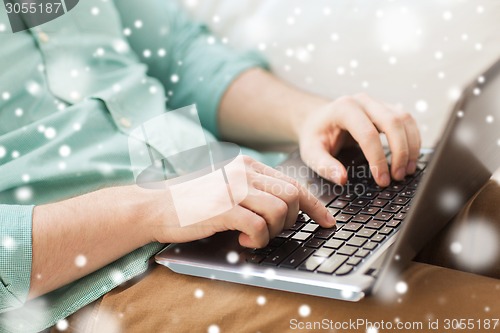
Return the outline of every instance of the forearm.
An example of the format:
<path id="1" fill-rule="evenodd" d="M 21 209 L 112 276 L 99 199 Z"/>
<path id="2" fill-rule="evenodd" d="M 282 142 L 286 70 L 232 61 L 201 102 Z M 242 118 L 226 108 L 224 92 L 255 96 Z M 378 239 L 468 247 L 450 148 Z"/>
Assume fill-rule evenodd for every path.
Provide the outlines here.
<path id="1" fill-rule="evenodd" d="M 140 189 L 134 186 L 121 187 L 105 189 L 60 202 L 35 207 L 33 217 L 33 255 L 31 281 L 29 298 L 33 298 L 54 290 L 93 272 L 132 251 L 152 241 L 152 231 L 147 223 L 155 212 L 146 211 L 147 203 L 151 198 L 140 193 Z"/>
<path id="2" fill-rule="evenodd" d="M 300 125 L 306 114 L 328 103 L 328 100 L 299 90 L 285 83 L 271 74 L 261 69 L 252 69 L 245 72 L 232 83 L 222 99 L 219 110 L 219 126 L 221 134 L 224 139 L 249 145 L 264 144 L 274 144 L 297 143 L 298 133 Z"/>

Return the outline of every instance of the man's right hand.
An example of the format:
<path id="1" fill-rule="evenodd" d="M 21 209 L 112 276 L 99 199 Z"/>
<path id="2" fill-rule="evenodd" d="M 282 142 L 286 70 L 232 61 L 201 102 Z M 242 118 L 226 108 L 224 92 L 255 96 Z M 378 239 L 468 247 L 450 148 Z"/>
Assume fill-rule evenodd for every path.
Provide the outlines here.
<path id="1" fill-rule="evenodd" d="M 270 239 L 276 236 L 284 229 L 291 227 L 295 223 L 300 208 L 320 225 L 327 228 L 335 226 L 335 219 L 319 201 L 295 180 L 274 169 L 245 156 L 239 156 L 243 163 L 245 175 L 237 174 L 241 169 L 232 175 L 228 175 L 229 179 L 236 177 L 246 179 L 247 190 L 243 199 L 230 209 L 218 215 L 187 226 L 181 226 L 177 212 L 183 209 L 189 210 L 202 209 L 203 205 L 186 194 L 186 198 L 177 198 L 175 207 L 171 196 L 167 195 L 151 201 L 154 206 L 162 207 L 163 215 L 154 217 L 153 226 L 154 240 L 164 243 L 175 243 L 191 241 L 208 237 L 218 232 L 229 230 L 240 230 L 239 242 L 243 247 L 258 248 L 266 246 Z M 215 189 L 209 193 L 202 193 L 202 197 L 213 202 L 217 202 L 217 196 L 227 196 L 227 193 L 218 193 Z M 232 186 L 233 193 L 239 191 Z M 149 192 L 153 192 L 156 190 L 143 190 Z"/>

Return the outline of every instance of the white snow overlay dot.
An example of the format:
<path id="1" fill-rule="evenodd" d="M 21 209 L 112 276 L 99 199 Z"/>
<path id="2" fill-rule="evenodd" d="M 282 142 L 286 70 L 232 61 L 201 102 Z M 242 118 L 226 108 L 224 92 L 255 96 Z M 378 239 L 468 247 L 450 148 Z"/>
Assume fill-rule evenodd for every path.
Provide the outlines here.
<path id="1" fill-rule="evenodd" d="M 401 281 L 397 283 L 395 287 L 396 291 L 400 294 L 404 294 L 406 293 L 408 289 L 408 285 L 403 281 Z"/>
<path id="2" fill-rule="evenodd" d="M 68 145 L 64 145 L 59 148 L 59 155 L 62 157 L 66 157 L 70 155 L 71 153 L 71 149 Z"/>
<path id="3" fill-rule="evenodd" d="M 47 139 L 53 139 L 57 134 L 56 130 L 54 128 L 50 127 L 44 130 L 44 134 Z"/>
<path id="4" fill-rule="evenodd" d="M 33 195 L 33 192 L 31 188 L 27 186 L 22 186 L 24 187 L 19 187 L 15 192 L 15 196 L 18 202 L 25 202 L 31 199 Z"/>
<path id="5" fill-rule="evenodd" d="M 68 321 L 66 319 L 62 319 L 57 322 L 56 327 L 59 331 L 65 331 L 69 326 Z"/>
<path id="6" fill-rule="evenodd" d="M 14 248 L 15 246 L 15 241 L 12 237 L 8 236 L 5 236 L 2 240 L 2 247 L 9 250 Z"/>
<path id="7" fill-rule="evenodd" d="M 426 101 L 424 100 L 418 100 L 415 105 L 415 109 L 420 112 L 424 112 L 427 111 L 428 107 L 428 105 Z"/>
<path id="8" fill-rule="evenodd" d="M 87 263 L 87 258 L 83 255 L 78 255 L 75 259 L 75 265 L 78 267 L 84 267 Z"/>
<path id="9" fill-rule="evenodd" d="M 305 304 L 300 306 L 298 311 L 300 316 L 302 317 L 306 317 L 310 315 L 311 311 L 311 308 L 307 305 Z"/>
<path id="10" fill-rule="evenodd" d="M 232 251 L 227 254 L 226 259 L 230 264 L 236 264 L 238 262 L 239 258 L 238 252 Z"/>
<path id="11" fill-rule="evenodd" d="M 204 295 L 204 291 L 202 289 L 198 288 L 194 291 L 194 296 L 199 299 L 200 297 L 201 299 Z"/>
<path id="12" fill-rule="evenodd" d="M 220 327 L 214 324 L 209 326 L 207 332 L 210 333 L 220 333 Z"/>

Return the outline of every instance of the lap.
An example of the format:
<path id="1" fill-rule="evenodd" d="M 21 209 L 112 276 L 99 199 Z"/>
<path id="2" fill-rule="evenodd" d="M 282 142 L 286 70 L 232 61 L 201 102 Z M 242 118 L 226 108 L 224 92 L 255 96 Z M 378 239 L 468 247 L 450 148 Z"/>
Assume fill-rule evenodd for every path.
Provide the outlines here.
<path id="1" fill-rule="evenodd" d="M 330 320 L 334 323 L 360 319 L 376 322 L 414 322 L 426 325 L 429 319 L 440 319 L 442 324 L 445 318 L 470 318 L 474 319 L 499 318 L 500 309 L 497 305 L 500 294 L 500 282 L 495 279 L 421 263 L 413 263 L 402 277 L 408 283 L 408 289 L 396 302 L 388 304 L 374 297 L 369 297 L 354 303 L 230 283 L 176 274 L 162 266 L 156 266 L 143 278 L 115 289 L 106 295 L 87 312 L 88 317 L 79 324 L 71 324 L 80 332 L 206 332 L 211 325 L 217 325 L 221 332 L 290 332 L 292 323 Z M 342 330 L 346 332 L 366 332 L 365 328 L 357 330 Z"/>

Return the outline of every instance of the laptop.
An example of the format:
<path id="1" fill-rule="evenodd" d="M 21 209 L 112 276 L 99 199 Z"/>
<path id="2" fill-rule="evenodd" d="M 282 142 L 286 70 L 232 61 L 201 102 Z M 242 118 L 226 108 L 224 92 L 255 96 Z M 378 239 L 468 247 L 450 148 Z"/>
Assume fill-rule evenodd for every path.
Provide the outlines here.
<path id="1" fill-rule="evenodd" d="M 220 233 L 206 239 L 182 244 L 170 244 L 155 256 L 156 262 L 178 273 L 342 300 L 357 301 L 370 294 L 385 294 L 394 291 L 398 276 L 422 248 L 457 214 L 460 209 L 490 178 L 500 165 L 500 60 L 467 86 L 454 105 L 447 125 L 436 148 L 432 150 L 423 150 L 419 159 L 417 173 L 400 181 L 394 181 L 386 188 L 378 187 L 371 177 L 361 172 L 349 172 L 349 180 L 346 186 L 333 185 L 318 176 L 304 165 L 298 153 L 293 153 L 278 169 L 302 183 L 313 192 L 338 220 L 336 229 L 322 228 L 302 212 L 297 216 L 297 221 L 290 229 L 284 230 L 263 249 L 248 249 L 238 245 L 238 232 L 231 231 Z M 361 170 L 367 163 L 359 149 L 346 149 L 337 156 L 351 170 Z"/>

